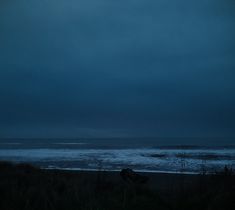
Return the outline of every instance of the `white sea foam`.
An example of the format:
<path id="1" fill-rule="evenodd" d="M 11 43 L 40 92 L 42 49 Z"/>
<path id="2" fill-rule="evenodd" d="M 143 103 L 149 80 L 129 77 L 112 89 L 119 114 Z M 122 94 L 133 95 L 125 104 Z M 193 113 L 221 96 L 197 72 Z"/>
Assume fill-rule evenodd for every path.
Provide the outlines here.
<path id="1" fill-rule="evenodd" d="M 39 163 L 43 166 L 53 165 L 54 167 L 65 168 L 83 168 L 96 169 L 102 166 L 102 168 L 111 170 L 120 169 L 124 167 L 131 167 L 137 170 L 150 171 L 160 171 L 177 172 L 181 171 L 188 172 L 195 172 L 200 170 L 203 164 L 208 168 L 214 169 L 228 165 L 235 166 L 235 149 L 220 149 L 216 150 L 196 149 L 191 150 L 175 149 L 145 149 L 72 149 L 18 149 L 0 150 L 0 159 L 22 162 L 35 162 Z M 223 156 L 223 160 L 219 158 Z"/>

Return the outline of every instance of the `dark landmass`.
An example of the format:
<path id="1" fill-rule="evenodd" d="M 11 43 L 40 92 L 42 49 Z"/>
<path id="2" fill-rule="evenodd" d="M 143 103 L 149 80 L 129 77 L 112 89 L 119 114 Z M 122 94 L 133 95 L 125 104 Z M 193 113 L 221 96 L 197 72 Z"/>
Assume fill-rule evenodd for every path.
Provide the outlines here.
<path id="1" fill-rule="evenodd" d="M 14 164 L 7 162 L 0 162 L 0 209 L 3 210 L 235 210 L 235 176 L 232 170 L 226 169 L 222 172 L 209 175 L 158 174 L 150 173 L 143 173 L 139 174 L 148 178 L 147 184 L 139 184 L 127 182 L 123 180 L 118 172 L 109 172 L 101 171 L 95 172 L 51 170 L 45 170 L 37 168 L 27 164 Z"/>

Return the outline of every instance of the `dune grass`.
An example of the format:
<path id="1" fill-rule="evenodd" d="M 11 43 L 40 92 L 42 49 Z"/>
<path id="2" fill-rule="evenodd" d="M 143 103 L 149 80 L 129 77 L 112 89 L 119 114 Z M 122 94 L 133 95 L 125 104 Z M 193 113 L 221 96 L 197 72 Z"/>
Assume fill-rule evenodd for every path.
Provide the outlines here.
<path id="1" fill-rule="evenodd" d="M 27 164 L 14 164 L 7 162 L 0 162 L 0 209 L 3 210 L 185 210 L 235 210 L 235 177 L 232 170 L 226 169 L 225 171 L 211 175 L 199 175 L 189 184 L 184 181 L 183 174 L 180 182 L 174 180 L 176 176 L 172 175 L 172 184 L 178 186 L 173 188 L 167 187 L 160 189 L 146 185 L 127 184 L 121 178 L 113 179 L 109 172 L 77 172 L 50 170 L 42 170 Z"/>

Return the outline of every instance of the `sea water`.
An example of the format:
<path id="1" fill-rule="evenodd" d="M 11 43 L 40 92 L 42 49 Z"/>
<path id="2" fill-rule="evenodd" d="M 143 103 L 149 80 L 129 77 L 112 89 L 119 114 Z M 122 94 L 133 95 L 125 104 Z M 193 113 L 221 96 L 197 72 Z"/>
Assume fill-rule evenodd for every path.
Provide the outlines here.
<path id="1" fill-rule="evenodd" d="M 235 168 L 235 143 L 234 139 L 192 138 L 124 138 L 84 139 L 0 139 L 0 160 L 5 160 L 19 163 L 26 162 L 43 168 L 73 170 L 97 170 L 118 171 L 124 168 L 131 168 L 137 171 L 176 173 L 199 173 L 212 172 L 222 170 L 225 165 L 229 167 Z"/>

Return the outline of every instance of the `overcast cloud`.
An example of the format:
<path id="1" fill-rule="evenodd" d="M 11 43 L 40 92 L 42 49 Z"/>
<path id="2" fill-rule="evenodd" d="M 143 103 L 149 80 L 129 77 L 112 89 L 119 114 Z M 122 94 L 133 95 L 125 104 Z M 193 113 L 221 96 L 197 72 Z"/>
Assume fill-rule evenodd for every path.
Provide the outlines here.
<path id="1" fill-rule="evenodd" d="M 123 1 L 109 0 L 28 0 L 20 1 L 12 0 L 8 1 L 4 0 L 0 4 L 0 137 L 102 137 L 135 136 L 235 136 L 235 1 L 229 0 L 199 0 L 195 1 L 181 0 L 127 0 Z"/>

